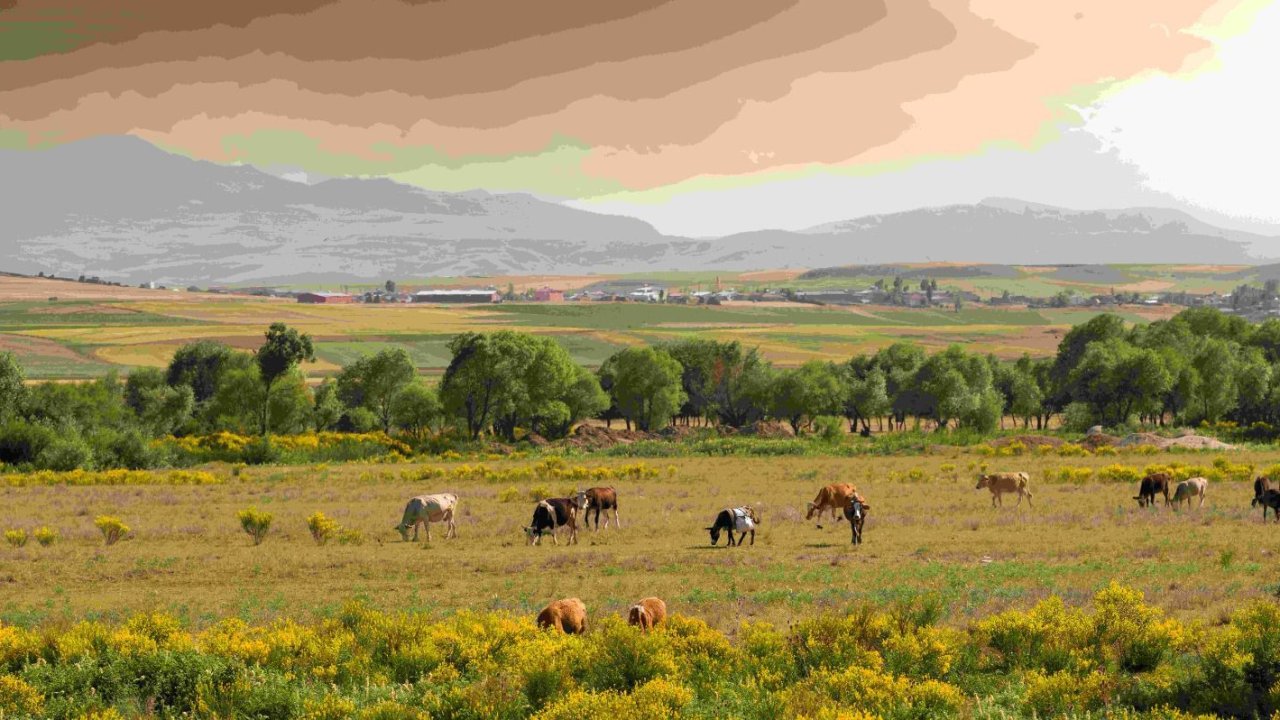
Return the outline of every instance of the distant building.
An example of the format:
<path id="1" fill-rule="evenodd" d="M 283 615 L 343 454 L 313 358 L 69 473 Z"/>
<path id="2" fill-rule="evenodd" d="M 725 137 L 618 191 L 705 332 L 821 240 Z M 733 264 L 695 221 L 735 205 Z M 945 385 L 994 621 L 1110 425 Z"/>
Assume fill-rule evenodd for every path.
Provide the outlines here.
<path id="1" fill-rule="evenodd" d="M 355 297 L 349 294 L 343 293 L 319 292 L 301 292 L 296 295 L 297 302 L 307 304 L 349 304 L 355 302 Z"/>
<path id="2" fill-rule="evenodd" d="M 565 294 L 563 290 L 553 289 L 545 286 L 534 291 L 534 300 L 538 302 L 563 302 L 565 299 Z"/>
<path id="3" fill-rule="evenodd" d="M 497 303 L 501 301 L 501 295 L 496 289 L 432 289 L 419 291 L 413 294 L 412 299 L 414 303 L 482 304 Z"/>
<path id="4" fill-rule="evenodd" d="M 635 301 L 650 302 L 658 302 L 662 297 L 665 289 L 654 286 L 646 285 L 628 293 L 628 299 Z"/>

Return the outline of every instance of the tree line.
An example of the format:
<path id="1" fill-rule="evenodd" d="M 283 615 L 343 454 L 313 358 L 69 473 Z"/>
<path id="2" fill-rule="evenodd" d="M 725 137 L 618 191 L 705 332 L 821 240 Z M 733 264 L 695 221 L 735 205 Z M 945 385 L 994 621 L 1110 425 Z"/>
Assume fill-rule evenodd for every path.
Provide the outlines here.
<path id="1" fill-rule="evenodd" d="M 954 346 L 932 353 L 905 341 L 840 362 L 810 361 L 793 368 L 779 368 L 741 342 L 691 338 L 618 350 L 594 370 L 577 364 L 555 339 L 514 331 L 459 334 L 450 343 L 451 361 L 437 384 L 420 376 L 405 349 L 386 349 L 360 357 L 317 386 L 308 386 L 302 366 L 315 358 L 311 338 L 280 323 L 271 325 L 256 352 L 240 352 L 216 341 L 194 341 L 177 350 L 166 368 L 139 368 L 122 380 L 114 374 L 89 382 L 25 384 L 22 367 L 12 353 L 0 354 L 0 464 L 55 469 L 82 467 L 150 467 L 163 463 L 153 438 L 227 431 L 265 436 L 313 431 L 366 432 L 380 429 L 419 443 L 442 434 L 468 441 L 488 437 L 513 442 L 531 431 L 551 440 L 566 436 L 577 423 L 594 418 L 648 432 L 674 423 L 739 428 L 763 421 L 785 422 L 795 432 L 840 432 L 840 425 L 862 434 L 920 428 L 988 433 L 1008 423 L 1044 429 L 1058 416 L 1069 428 L 1233 422 L 1267 431 L 1280 424 L 1280 319 L 1255 325 L 1210 308 L 1196 308 L 1151 324 L 1127 326 L 1118 315 L 1101 314 L 1067 331 L 1053 357 L 1003 360 Z"/>

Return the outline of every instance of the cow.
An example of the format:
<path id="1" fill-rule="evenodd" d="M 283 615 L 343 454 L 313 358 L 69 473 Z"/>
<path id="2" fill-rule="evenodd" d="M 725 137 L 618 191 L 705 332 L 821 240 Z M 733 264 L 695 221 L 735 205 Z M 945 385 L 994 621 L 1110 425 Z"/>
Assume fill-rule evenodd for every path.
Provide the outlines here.
<path id="1" fill-rule="evenodd" d="M 535 507 L 531 526 L 523 528 L 527 538 L 527 545 L 536 545 L 540 543 L 541 536 L 545 533 L 550 533 L 554 544 L 559 545 L 556 533 L 557 528 L 564 526 L 569 528 L 569 544 L 577 544 L 577 534 L 576 519 L 577 509 L 572 498 L 554 498 L 540 501 Z"/>
<path id="2" fill-rule="evenodd" d="M 812 519 L 817 515 L 819 522 L 816 526 L 819 530 L 823 527 L 820 523 L 824 511 L 829 510 L 834 521 L 838 522 L 841 518 L 840 511 L 847 506 L 857 492 L 856 487 L 848 483 L 836 483 L 825 486 L 821 489 L 815 499 L 807 504 L 806 520 Z"/>
<path id="3" fill-rule="evenodd" d="M 1139 507 L 1154 507 L 1156 494 L 1160 493 L 1164 495 L 1166 507 L 1170 504 L 1170 486 L 1173 482 L 1172 476 L 1165 472 L 1156 472 L 1144 477 L 1140 484 L 1139 495 L 1133 498 L 1138 501 Z"/>
<path id="4" fill-rule="evenodd" d="M 1273 489 L 1271 481 L 1266 476 L 1258 476 L 1254 482 L 1254 490 L 1255 494 L 1250 507 L 1256 507 L 1261 504 L 1263 508 L 1263 518 L 1265 523 L 1266 514 L 1268 506 L 1261 501 L 1266 492 Z M 1280 517 L 1276 520 L 1280 521 Z"/>
<path id="5" fill-rule="evenodd" d="M 648 597 L 639 601 L 629 609 L 628 624 L 634 626 L 639 627 L 642 632 L 648 632 L 665 621 L 667 612 L 665 602 L 657 597 Z"/>
<path id="6" fill-rule="evenodd" d="M 1203 507 L 1208 480 L 1202 477 L 1193 477 L 1178 483 L 1175 489 L 1173 499 L 1175 509 L 1180 509 L 1183 500 L 1186 500 L 1189 508 L 1192 500 L 1195 496 L 1199 498 L 1198 508 Z"/>
<path id="7" fill-rule="evenodd" d="M 1276 522 L 1280 524 L 1280 490 L 1272 489 L 1265 489 L 1262 494 L 1254 499 L 1254 503 L 1262 505 L 1264 509 L 1264 523 L 1265 521 L 1265 513 L 1267 508 L 1271 509 Z"/>
<path id="8" fill-rule="evenodd" d="M 446 539 L 458 537 L 454 517 L 458 501 L 456 494 L 442 493 L 415 497 L 409 500 L 404 511 L 401 523 L 395 527 L 405 542 L 409 541 L 408 528 L 413 527 L 413 541 L 418 541 L 418 528 L 421 524 L 426 530 L 426 541 L 431 541 L 430 522 L 446 522 Z"/>
<path id="9" fill-rule="evenodd" d="M 849 504 L 845 507 L 843 512 L 844 516 L 850 523 L 852 537 L 851 544 L 861 544 L 866 514 L 870 506 L 860 494 L 855 493 L 854 497 Z"/>
<path id="10" fill-rule="evenodd" d="M 722 531 L 727 531 L 728 537 L 728 546 L 741 545 L 744 538 L 750 533 L 752 546 L 754 543 L 755 527 L 760 521 L 758 515 L 752 507 L 742 507 L 722 510 L 715 519 L 712 526 L 706 528 L 710 534 L 711 545 L 715 547 Z M 734 534 L 735 530 L 741 534 L 735 543 Z"/>
<path id="11" fill-rule="evenodd" d="M 1029 507 L 1032 506 L 1032 493 L 1026 488 L 1029 481 L 1029 474 L 1025 472 L 1004 472 L 1000 473 L 983 474 L 979 476 L 976 489 L 989 489 L 992 495 L 992 507 L 1003 506 L 1002 496 L 1006 493 L 1018 493 L 1018 502 L 1015 507 L 1020 506 L 1023 498 L 1027 500 Z"/>
<path id="12" fill-rule="evenodd" d="M 595 530 L 599 531 L 601 510 L 612 511 L 615 527 L 620 527 L 620 521 L 618 517 L 618 504 L 616 490 L 611 486 L 609 487 L 595 487 L 584 490 L 578 490 L 575 496 L 579 511 L 582 512 L 584 525 L 590 527 L 588 515 L 593 509 L 595 512 Z M 605 517 L 605 529 L 609 527 L 609 516 L 606 511 Z"/>
<path id="13" fill-rule="evenodd" d="M 539 628 L 549 628 L 562 633 L 571 634 L 584 634 L 587 629 L 587 618 L 585 604 L 579 598 L 568 598 L 551 602 L 538 615 L 536 621 Z"/>

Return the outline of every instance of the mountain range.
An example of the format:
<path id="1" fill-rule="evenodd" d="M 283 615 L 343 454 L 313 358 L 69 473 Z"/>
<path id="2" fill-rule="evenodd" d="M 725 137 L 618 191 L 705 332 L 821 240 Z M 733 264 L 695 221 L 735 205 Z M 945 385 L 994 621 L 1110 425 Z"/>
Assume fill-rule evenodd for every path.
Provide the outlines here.
<path id="1" fill-rule="evenodd" d="M 88 275 L 129 282 L 197 283 L 319 283 L 450 275 L 559 274 L 823 267 L 856 264 L 937 261 L 1003 264 L 1132 263 L 1252 264 L 1280 256 L 1280 238 L 1217 227 L 1178 209 L 1154 208 L 1078 211 L 1006 199 L 856 218 L 796 231 L 767 229 L 715 238 L 669 237 L 639 219 L 578 210 L 523 194 L 429 191 L 383 179 L 330 179 L 308 185 L 243 165 L 220 165 L 171 154 L 133 137 L 102 137 L 40 150 L 0 150 L 0 197 L 5 205 L 0 227 L 0 271 Z"/>

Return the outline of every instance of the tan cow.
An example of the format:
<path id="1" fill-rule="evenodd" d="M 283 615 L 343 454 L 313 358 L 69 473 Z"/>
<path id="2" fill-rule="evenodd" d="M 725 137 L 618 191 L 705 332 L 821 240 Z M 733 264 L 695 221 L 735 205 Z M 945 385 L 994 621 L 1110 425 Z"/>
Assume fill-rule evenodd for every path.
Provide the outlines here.
<path id="1" fill-rule="evenodd" d="M 450 493 L 416 496 L 408 502 L 405 508 L 401 523 L 394 528 L 400 532 L 404 541 L 409 541 L 408 530 L 411 526 L 414 531 L 413 540 L 418 541 L 418 528 L 420 524 L 426 528 L 426 540 L 431 541 L 430 522 L 445 522 L 447 527 L 445 539 L 458 537 L 454 520 L 454 516 L 458 501 L 457 496 Z"/>
<path id="2" fill-rule="evenodd" d="M 1197 508 L 1202 507 L 1205 499 L 1205 490 L 1207 489 L 1208 479 L 1201 477 L 1194 477 L 1180 482 L 1176 485 L 1173 500 L 1175 510 L 1180 508 L 1183 500 L 1185 499 L 1189 508 L 1193 498 L 1198 497 L 1199 501 Z"/>
<path id="3" fill-rule="evenodd" d="M 1017 493 L 1018 499 L 1017 507 L 1025 496 L 1030 507 L 1032 495 L 1027 486 L 1029 479 L 1029 474 L 1025 472 L 1004 472 L 1000 473 L 983 474 L 979 476 L 976 489 L 989 489 L 992 494 L 992 506 L 1002 505 L 1002 496 L 1006 493 Z"/>
<path id="4" fill-rule="evenodd" d="M 642 632 L 648 632 L 665 621 L 667 612 L 665 602 L 657 597 L 648 597 L 639 601 L 629 609 L 628 624 L 639 627 Z"/>
<path id="5" fill-rule="evenodd" d="M 818 529 L 822 528 L 820 522 L 823 512 L 829 510 L 834 520 L 838 522 L 842 517 L 843 510 L 850 504 L 857 492 L 856 486 L 848 483 L 836 483 L 825 486 L 821 489 L 815 499 L 807 504 L 806 520 L 813 519 L 815 515 L 819 518 Z"/>
<path id="6" fill-rule="evenodd" d="M 577 597 L 553 601 L 540 612 L 536 621 L 539 628 L 550 628 L 563 633 L 572 634 L 584 634 L 587 629 L 587 618 L 585 604 Z"/>

